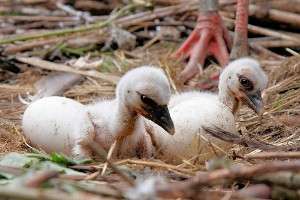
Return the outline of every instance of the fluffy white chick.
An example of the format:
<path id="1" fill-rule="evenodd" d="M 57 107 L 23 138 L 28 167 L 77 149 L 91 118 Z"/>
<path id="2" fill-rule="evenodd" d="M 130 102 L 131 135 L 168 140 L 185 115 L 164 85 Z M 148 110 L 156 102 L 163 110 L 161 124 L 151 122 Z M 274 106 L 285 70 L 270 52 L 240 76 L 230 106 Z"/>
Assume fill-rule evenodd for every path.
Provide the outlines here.
<path id="1" fill-rule="evenodd" d="M 222 154 L 228 150 L 232 145 L 208 135 L 202 127 L 217 127 L 228 132 L 235 133 L 237 132 L 235 125 L 235 114 L 238 110 L 241 103 L 244 103 L 258 113 L 262 111 L 263 105 L 261 95 L 261 91 L 267 86 L 267 77 L 256 60 L 249 58 L 242 58 L 232 62 L 225 68 L 220 77 L 219 86 L 219 93 L 215 94 L 206 92 L 188 92 L 173 96 L 170 101 L 170 114 L 175 126 L 175 134 L 172 136 L 166 135 L 162 129 L 150 122 L 148 123 L 147 128 L 157 149 L 157 156 L 170 162 L 179 163 L 184 159 L 189 159 L 197 157 L 198 161 L 204 161 L 214 156 Z"/>
<path id="2" fill-rule="evenodd" d="M 148 66 L 144 66 L 132 70 L 126 73 L 120 80 L 116 89 L 116 99 L 101 101 L 91 105 L 84 105 L 74 100 L 63 97 L 46 97 L 31 103 L 25 111 L 22 120 L 22 126 L 25 137 L 29 140 L 31 144 L 48 152 L 59 152 L 78 157 L 91 157 L 92 153 L 89 147 L 89 141 L 96 141 L 108 150 L 112 144 L 116 139 L 119 140 L 117 153 L 119 157 L 148 157 L 152 155 L 153 151 L 151 140 L 144 127 L 144 117 L 154 122 L 171 134 L 174 133 L 174 126 L 169 114 L 167 105 L 171 96 L 169 83 L 167 78 L 161 69 Z"/>

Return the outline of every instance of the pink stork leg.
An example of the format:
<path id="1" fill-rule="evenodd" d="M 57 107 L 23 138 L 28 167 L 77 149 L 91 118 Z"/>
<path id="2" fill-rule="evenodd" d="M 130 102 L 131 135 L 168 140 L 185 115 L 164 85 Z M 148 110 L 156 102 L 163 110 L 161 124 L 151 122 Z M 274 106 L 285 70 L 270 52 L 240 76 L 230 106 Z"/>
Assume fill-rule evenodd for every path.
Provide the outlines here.
<path id="1" fill-rule="evenodd" d="M 205 60 L 208 55 L 213 55 L 222 66 L 224 66 L 228 63 L 229 59 L 229 55 L 228 50 L 231 45 L 231 40 L 228 32 L 218 12 L 218 0 L 199 0 L 200 9 L 199 15 L 196 27 L 189 37 L 175 53 L 175 57 L 180 58 L 189 58 L 189 61 L 185 68 L 182 72 L 179 77 L 181 82 L 186 83 L 196 75 L 199 73 L 202 74 L 203 67 Z"/>
<path id="2" fill-rule="evenodd" d="M 236 59 L 241 57 L 248 56 L 249 52 L 248 51 L 248 28 L 247 30 L 248 22 L 248 14 L 249 0 L 238 0 L 237 3 L 237 7 L 235 25 L 235 32 L 233 44 L 233 48 L 230 55 L 230 59 Z"/>
<path id="3" fill-rule="evenodd" d="M 229 60 L 229 55 L 228 51 L 231 47 L 232 42 L 228 31 L 224 25 L 222 20 L 218 12 L 218 0 L 199 0 L 199 5 L 200 5 L 198 22 L 194 30 L 188 38 L 175 53 L 176 58 L 189 58 L 189 61 L 185 68 L 181 73 L 179 77 L 182 83 L 186 83 L 198 74 L 202 72 L 205 60 L 208 55 L 213 55 L 222 67 L 225 67 Z M 234 59 L 248 55 L 248 37 L 247 33 L 248 17 L 248 10 L 249 0 L 237 0 L 237 9 L 235 25 L 235 33 L 234 37 L 233 48 L 230 55 L 230 59 Z M 209 88 L 213 84 L 196 85 L 203 89 Z M 216 74 L 211 77 L 212 80 L 218 80 L 218 74 Z"/>

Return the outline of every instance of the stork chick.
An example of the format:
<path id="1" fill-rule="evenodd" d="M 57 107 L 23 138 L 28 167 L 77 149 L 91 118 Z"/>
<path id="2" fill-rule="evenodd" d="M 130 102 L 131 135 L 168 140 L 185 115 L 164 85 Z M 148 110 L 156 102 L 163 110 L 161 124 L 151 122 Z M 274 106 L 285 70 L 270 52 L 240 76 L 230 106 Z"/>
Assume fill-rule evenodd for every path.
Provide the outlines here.
<path id="1" fill-rule="evenodd" d="M 92 153 L 88 145 L 91 140 L 101 144 L 107 151 L 114 141 L 118 140 L 118 151 L 120 157 L 150 157 L 153 152 L 151 141 L 145 130 L 144 123 L 144 117 L 154 122 L 172 135 L 174 132 L 174 126 L 169 113 L 167 105 L 171 96 L 169 82 L 162 70 L 152 67 L 146 66 L 144 67 L 136 68 L 126 73 L 119 82 L 116 89 L 116 98 L 112 100 L 104 100 L 91 105 L 84 105 L 71 99 L 63 97 L 49 97 L 43 98 L 32 103 L 25 111 L 22 122 L 22 126 L 25 136 L 33 145 L 42 149 L 48 152 L 59 152 L 78 157 L 91 157 Z"/>
<path id="2" fill-rule="evenodd" d="M 189 159 L 198 157 L 198 161 L 203 161 L 229 149 L 232 145 L 207 135 L 202 126 L 209 127 L 218 127 L 224 130 L 232 133 L 236 133 L 235 120 L 235 114 L 239 108 L 239 104 L 244 103 L 256 112 L 261 113 L 263 106 L 261 92 L 266 87 L 267 81 L 267 77 L 256 60 L 248 58 L 242 58 L 232 62 L 225 68 L 220 77 L 219 88 L 219 94 L 215 94 L 206 92 L 188 92 L 177 95 L 171 98 L 169 107 L 171 116 L 175 126 L 175 134 L 171 137 L 163 133 L 164 131 L 158 127 L 149 122 L 148 131 L 152 136 L 154 143 L 159 150 L 157 156 L 170 162 L 179 163 L 184 159 Z"/>

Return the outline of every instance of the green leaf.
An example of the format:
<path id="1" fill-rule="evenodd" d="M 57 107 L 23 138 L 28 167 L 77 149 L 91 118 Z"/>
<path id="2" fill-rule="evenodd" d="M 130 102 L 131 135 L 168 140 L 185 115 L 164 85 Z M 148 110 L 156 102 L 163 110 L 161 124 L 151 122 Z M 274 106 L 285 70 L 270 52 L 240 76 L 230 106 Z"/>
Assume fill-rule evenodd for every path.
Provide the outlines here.
<path id="1" fill-rule="evenodd" d="M 59 164 L 66 165 L 64 166 L 72 165 L 76 164 L 73 160 L 62 154 L 56 153 L 52 153 L 50 156 L 51 161 L 52 161 Z"/>
<path id="2" fill-rule="evenodd" d="M 91 160 L 90 159 L 86 159 L 76 160 L 69 157 L 63 154 L 56 153 L 52 153 L 51 156 L 51 161 L 56 163 L 61 164 L 66 166 L 79 164 L 83 164 L 91 162 Z"/>

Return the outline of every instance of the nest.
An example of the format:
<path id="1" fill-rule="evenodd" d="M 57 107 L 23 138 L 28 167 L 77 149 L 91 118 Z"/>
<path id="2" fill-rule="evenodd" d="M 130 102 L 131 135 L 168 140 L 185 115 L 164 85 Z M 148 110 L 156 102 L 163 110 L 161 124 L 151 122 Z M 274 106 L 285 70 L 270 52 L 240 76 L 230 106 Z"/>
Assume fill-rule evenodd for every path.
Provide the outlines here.
<path id="1" fill-rule="evenodd" d="M 122 199 L 126 197 L 132 199 L 157 199 L 157 194 L 168 199 L 177 198 L 212 199 L 245 199 L 245 193 L 239 193 L 235 190 L 253 183 L 266 183 L 273 187 L 274 197 L 282 198 L 283 194 L 298 198 L 299 178 L 300 161 L 278 162 L 271 162 L 266 166 L 265 159 L 300 159 L 300 152 L 270 152 L 274 154 L 257 154 L 262 150 L 257 148 L 234 145 L 225 157 L 230 159 L 216 159 L 204 163 L 197 160 L 185 160 L 179 165 L 171 165 L 162 160 L 140 160 L 136 159 L 114 160 L 109 164 L 104 177 L 99 174 L 108 163 L 99 162 L 88 164 L 79 163 L 59 155 L 48 155 L 42 152 L 25 157 L 26 153 L 36 152 L 27 145 L 21 133 L 21 119 L 26 106 L 20 101 L 37 92 L 35 82 L 53 73 L 70 72 L 83 75 L 84 79 L 66 90 L 63 95 L 87 104 L 100 99 L 114 97 L 115 82 L 101 79 L 100 71 L 118 78 L 132 68 L 144 65 L 155 65 L 161 67 L 168 76 L 174 93 L 189 89 L 184 87 L 176 80 L 186 63 L 174 60 L 171 54 L 180 46 L 182 33 L 187 35 L 192 31 L 196 18 L 198 6 L 196 1 L 188 5 L 184 0 L 176 1 L 164 0 L 146 1 L 128 1 L 128 7 L 116 0 L 110 1 L 70 1 L 73 7 L 55 1 L 39 0 L 21 0 L 17 2 L 4 0 L 0 10 L 9 15 L 1 16 L 0 39 L 1 48 L 0 61 L 0 151 L 3 156 L 0 161 L 12 152 L 22 153 L 12 155 L 18 162 L 18 167 L 0 165 L 0 176 L 9 176 L 6 181 L 16 178 L 18 188 L 0 187 L 0 196 L 15 198 L 39 199 L 42 195 L 46 199 Z M 288 58 L 284 47 L 299 47 L 299 36 L 292 32 L 299 24 L 299 20 L 291 20 L 285 12 L 300 13 L 296 0 L 290 0 L 290 4 L 283 1 L 252 1 L 249 26 L 251 55 L 260 60 L 269 78 L 269 84 L 263 95 L 266 110 L 262 116 L 258 116 L 250 110 L 243 107 L 238 116 L 237 127 L 242 138 L 250 138 L 280 147 L 289 147 L 299 149 L 300 119 L 300 58 L 297 52 L 288 49 L 294 56 Z M 221 13 L 228 28 L 232 30 L 235 9 L 233 1 L 220 1 Z M 101 63 L 90 68 L 95 74 L 91 75 L 82 70 L 75 69 L 71 67 L 83 57 L 87 57 L 88 63 Z M 201 76 L 201 81 L 207 81 L 209 76 L 221 68 L 210 58 L 207 63 L 209 65 Z M 50 62 L 36 65 L 26 62 L 20 62 L 20 55 L 29 58 L 33 56 Z M 247 191 L 254 194 L 271 189 L 257 184 L 253 191 Z M 269 172 L 286 171 L 273 177 L 267 176 Z M 279 48 L 280 55 L 266 48 Z M 282 9 L 277 19 L 273 9 Z M 112 26 L 110 17 L 117 18 Z M 127 39 L 117 40 L 125 34 Z M 13 73 L 8 71 L 16 72 L 16 66 L 21 73 Z M 166 177 L 168 181 L 162 180 L 161 176 Z M 284 31 L 274 31 L 275 27 Z M 38 12 L 31 15 L 25 12 Z M 281 23 L 268 23 L 277 20 Z M 129 47 L 134 48 L 129 50 L 121 47 Z M 112 10 L 116 7 L 123 8 L 118 10 Z M 199 81 L 200 77 L 196 77 L 194 81 Z M 53 68 L 53 63 L 60 65 Z M 272 8 L 270 12 L 265 7 Z M 135 38 L 137 43 L 131 43 Z M 12 16 L 15 12 L 20 15 Z M 210 91 L 217 91 L 216 87 Z M 101 15 L 89 15 L 96 13 Z"/>

